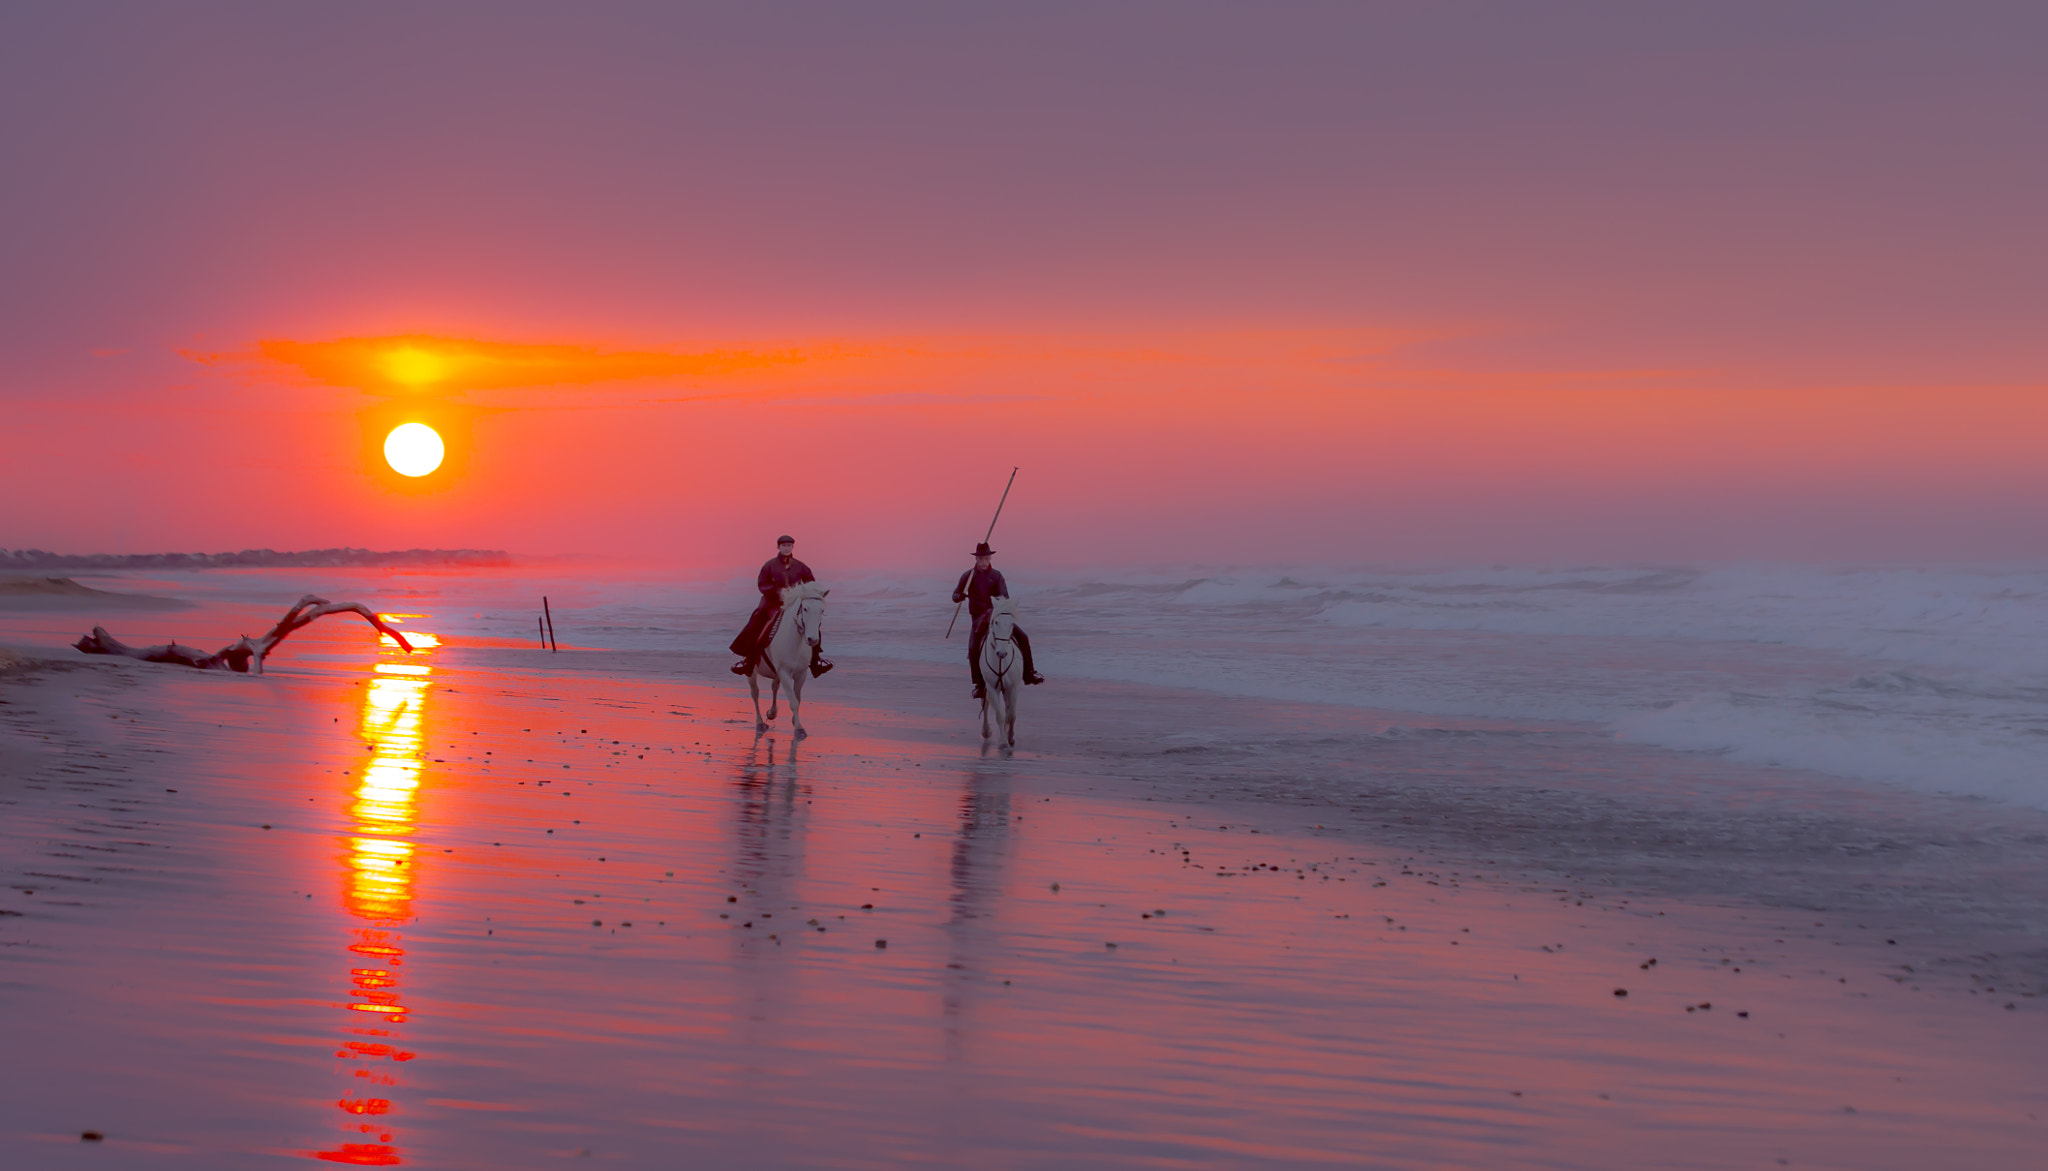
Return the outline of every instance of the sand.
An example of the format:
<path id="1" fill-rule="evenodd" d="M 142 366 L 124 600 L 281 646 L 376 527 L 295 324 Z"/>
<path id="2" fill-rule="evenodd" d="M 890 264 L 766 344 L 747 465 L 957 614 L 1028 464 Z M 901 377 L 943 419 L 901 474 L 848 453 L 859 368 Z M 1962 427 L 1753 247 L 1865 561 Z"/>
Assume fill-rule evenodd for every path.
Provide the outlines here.
<path id="1" fill-rule="evenodd" d="M 812 688 L 808 740 L 755 735 L 744 689 L 710 656 L 616 655 L 453 641 L 411 657 L 338 625 L 301 634 L 262 679 L 57 654 L 57 624 L 0 672 L 0 1000 L 11 1045 L 0 1132 L 21 1166 L 242 1167 L 307 1156 L 366 1165 L 501 1168 L 587 1157 L 619 1166 L 2024 1167 L 2048 1141 L 2031 845 L 2042 819 L 1853 790 L 1795 797 L 1666 757 L 1598 756 L 1615 775 L 1590 775 L 1574 731 L 1403 735 L 1386 714 L 1255 703 L 1118 685 L 1059 682 L 1027 692 L 1016 756 L 983 751 L 957 669 L 852 660 Z M 1670 773 L 1653 801 L 1629 781 L 1636 766 Z"/>
<path id="2" fill-rule="evenodd" d="M 173 598 L 106 591 L 83 585 L 68 577 L 26 576 L 0 575 L 0 610 L 13 611 L 159 610 L 185 608 L 189 603 Z"/>

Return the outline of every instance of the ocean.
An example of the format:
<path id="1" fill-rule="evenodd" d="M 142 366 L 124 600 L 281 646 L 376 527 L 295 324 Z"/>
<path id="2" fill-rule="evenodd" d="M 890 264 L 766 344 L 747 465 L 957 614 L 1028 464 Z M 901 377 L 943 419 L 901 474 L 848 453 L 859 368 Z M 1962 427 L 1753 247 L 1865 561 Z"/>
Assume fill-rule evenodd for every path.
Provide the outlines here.
<path id="1" fill-rule="evenodd" d="M 2048 565 L 1916 568 L 1749 565 L 1704 567 L 1505 567 L 1419 570 L 1250 567 L 1007 573 L 1047 676 L 1156 685 L 1263 699 L 1369 709 L 1412 729 L 1437 721 L 1492 720 L 1589 729 L 1639 745 L 2048 810 L 2048 667 L 2041 650 L 2048 627 Z M 517 642 L 532 639 L 545 594 L 564 645 L 642 651 L 718 652 L 738 629 L 753 601 L 752 575 L 683 578 L 595 564 L 566 562 L 507 570 L 267 570 L 80 578 L 101 588 L 163 592 L 201 602 L 279 608 L 303 588 L 429 610 L 445 635 Z M 963 659 L 965 619 L 947 640 L 952 572 L 917 576 L 868 575 L 833 578 L 825 646 L 850 671 L 885 670 L 887 661 L 943 662 Z M 233 632 L 183 634 L 200 643 Z"/>

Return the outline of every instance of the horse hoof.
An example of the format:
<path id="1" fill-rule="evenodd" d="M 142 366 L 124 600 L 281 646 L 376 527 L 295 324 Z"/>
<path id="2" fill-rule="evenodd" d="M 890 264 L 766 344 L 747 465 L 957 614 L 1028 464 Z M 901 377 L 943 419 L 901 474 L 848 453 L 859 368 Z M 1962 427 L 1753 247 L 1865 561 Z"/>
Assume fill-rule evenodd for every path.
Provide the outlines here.
<path id="1" fill-rule="evenodd" d="M 756 728 L 757 735 L 766 732 L 769 726 L 767 723 L 757 721 Z"/>
<path id="2" fill-rule="evenodd" d="M 803 739 L 808 737 L 808 730 L 801 728 L 797 728 L 794 732 L 793 739 Z"/>

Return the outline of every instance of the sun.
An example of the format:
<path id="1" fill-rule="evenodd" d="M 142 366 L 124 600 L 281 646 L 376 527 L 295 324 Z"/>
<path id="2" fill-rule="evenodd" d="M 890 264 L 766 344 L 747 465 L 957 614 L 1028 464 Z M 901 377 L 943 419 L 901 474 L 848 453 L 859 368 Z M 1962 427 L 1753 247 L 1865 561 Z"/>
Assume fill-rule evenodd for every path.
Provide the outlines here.
<path id="1" fill-rule="evenodd" d="M 425 424 L 413 422 L 403 424 L 393 429 L 386 438 L 383 449 L 386 460 L 395 471 L 409 477 L 422 477 L 436 470 L 442 464 L 445 453 L 444 443 L 438 433 Z"/>

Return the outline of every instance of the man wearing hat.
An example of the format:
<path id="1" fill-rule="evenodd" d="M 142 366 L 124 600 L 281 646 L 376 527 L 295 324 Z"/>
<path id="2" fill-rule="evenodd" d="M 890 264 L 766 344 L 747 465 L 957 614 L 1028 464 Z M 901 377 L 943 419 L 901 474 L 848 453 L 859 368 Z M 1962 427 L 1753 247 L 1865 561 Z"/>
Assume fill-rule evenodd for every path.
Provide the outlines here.
<path id="1" fill-rule="evenodd" d="M 974 568 L 963 574 L 952 595 L 956 603 L 966 599 L 973 625 L 968 654 L 974 685 L 973 698 L 985 698 L 985 683 L 982 675 L 979 656 L 989 625 L 993 597 L 1009 598 L 1003 574 L 992 567 L 993 551 L 985 541 L 976 547 Z M 1033 655 L 1028 637 L 1019 626 L 1013 629 L 1013 639 L 1022 656 L 1025 684 L 1037 684 L 1044 682 L 1033 666 Z"/>
<path id="2" fill-rule="evenodd" d="M 777 539 L 778 555 L 763 564 L 757 578 L 757 587 L 762 596 L 743 631 L 730 644 L 730 651 L 742 657 L 731 669 L 733 673 L 744 676 L 751 673 L 765 649 L 765 638 L 782 606 L 781 591 L 787 587 L 816 580 L 810 568 L 793 556 L 794 538 L 788 534 Z M 822 656 L 821 646 L 813 644 L 811 670 L 814 677 L 821 676 L 835 665 Z"/>

